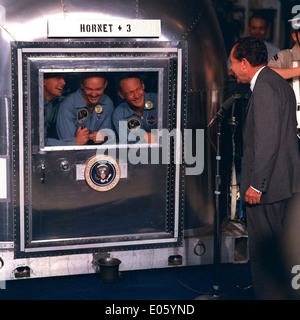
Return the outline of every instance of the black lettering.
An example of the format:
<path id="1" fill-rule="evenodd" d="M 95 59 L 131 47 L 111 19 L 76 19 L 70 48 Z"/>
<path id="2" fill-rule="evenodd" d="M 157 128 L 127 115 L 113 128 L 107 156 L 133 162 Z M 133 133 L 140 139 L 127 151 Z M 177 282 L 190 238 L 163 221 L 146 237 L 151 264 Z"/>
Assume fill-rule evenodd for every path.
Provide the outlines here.
<path id="1" fill-rule="evenodd" d="M 80 24 L 80 32 L 85 32 L 85 25 L 84 24 Z"/>
<path id="2" fill-rule="evenodd" d="M 113 24 L 80 24 L 80 31 L 81 33 L 90 32 L 95 32 L 93 33 L 100 32 L 98 33 L 105 32 L 112 32 L 113 30 Z"/>

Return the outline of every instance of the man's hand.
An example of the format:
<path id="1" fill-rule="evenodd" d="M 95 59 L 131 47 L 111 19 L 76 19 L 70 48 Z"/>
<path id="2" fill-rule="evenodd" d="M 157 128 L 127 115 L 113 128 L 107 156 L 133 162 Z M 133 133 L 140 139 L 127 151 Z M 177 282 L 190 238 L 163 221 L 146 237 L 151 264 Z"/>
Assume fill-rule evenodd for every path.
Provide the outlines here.
<path id="1" fill-rule="evenodd" d="M 106 135 L 107 136 L 105 132 L 103 131 L 97 131 L 99 132 L 94 132 L 89 135 L 89 139 L 92 140 L 93 140 L 94 143 L 102 143 L 105 139 Z"/>
<path id="2" fill-rule="evenodd" d="M 250 204 L 254 205 L 255 204 L 259 204 L 261 199 L 261 193 L 260 193 L 256 191 L 251 187 L 249 187 L 245 195 L 245 201 Z"/>
<path id="3" fill-rule="evenodd" d="M 142 139 L 148 143 L 156 143 L 157 141 L 157 135 L 153 134 L 149 132 L 146 132 L 143 137 L 144 138 Z"/>
<path id="4" fill-rule="evenodd" d="M 85 145 L 90 138 L 89 137 L 89 129 L 87 128 L 83 128 L 80 126 L 77 131 L 76 136 L 76 145 Z"/>

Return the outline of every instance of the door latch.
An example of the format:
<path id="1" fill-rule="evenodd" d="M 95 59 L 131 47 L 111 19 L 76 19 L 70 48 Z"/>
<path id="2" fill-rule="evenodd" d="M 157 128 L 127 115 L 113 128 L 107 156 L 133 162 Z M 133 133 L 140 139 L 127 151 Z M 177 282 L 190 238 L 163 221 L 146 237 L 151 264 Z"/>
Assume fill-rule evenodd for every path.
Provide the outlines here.
<path id="1" fill-rule="evenodd" d="M 45 181 L 45 166 L 44 162 L 41 166 L 41 183 L 44 183 Z"/>

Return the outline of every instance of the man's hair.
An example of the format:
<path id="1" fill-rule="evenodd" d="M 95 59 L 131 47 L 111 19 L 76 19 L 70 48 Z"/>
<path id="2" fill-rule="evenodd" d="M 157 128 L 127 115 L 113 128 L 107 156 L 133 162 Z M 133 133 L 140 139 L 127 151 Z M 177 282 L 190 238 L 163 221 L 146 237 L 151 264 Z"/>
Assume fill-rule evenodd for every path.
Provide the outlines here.
<path id="1" fill-rule="evenodd" d="M 132 72 L 131 74 L 130 72 L 125 74 L 120 77 L 118 82 L 119 86 L 119 90 L 121 90 L 121 86 L 120 85 L 123 80 L 131 79 L 136 78 L 134 79 L 139 79 L 142 84 L 143 82 L 143 81 L 140 75 L 137 73 Z"/>
<path id="2" fill-rule="evenodd" d="M 80 82 L 82 83 L 88 78 L 96 77 L 103 78 L 104 78 L 105 81 L 107 81 L 107 77 L 105 73 L 99 72 L 86 72 L 85 74 L 85 72 L 81 74 L 80 78 Z"/>
<path id="3" fill-rule="evenodd" d="M 241 39 L 235 44 L 235 49 L 233 53 L 233 57 L 239 61 L 241 61 L 245 58 L 250 64 L 253 67 L 264 65 L 268 64 L 268 55 L 266 45 L 261 40 L 254 38 L 250 37 L 246 37 Z"/>
<path id="4" fill-rule="evenodd" d="M 44 73 L 44 79 L 50 79 L 52 78 L 63 77 L 64 79 L 65 75 L 64 73 Z"/>
<path id="5" fill-rule="evenodd" d="M 270 20 L 266 13 L 261 12 L 257 12 L 253 14 L 249 19 L 248 25 L 250 26 L 251 22 L 254 18 L 264 20 L 266 23 L 266 27 L 268 27 L 270 23 Z"/>

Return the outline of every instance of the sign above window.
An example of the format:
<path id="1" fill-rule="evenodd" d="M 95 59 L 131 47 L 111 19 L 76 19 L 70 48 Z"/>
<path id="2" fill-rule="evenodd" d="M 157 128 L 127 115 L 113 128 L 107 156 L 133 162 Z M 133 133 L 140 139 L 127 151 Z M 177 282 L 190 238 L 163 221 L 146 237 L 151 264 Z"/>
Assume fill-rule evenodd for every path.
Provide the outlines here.
<path id="1" fill-rule="evenodd" d="M 52 19 L 54 20 L 48 20 L 48 38 L 95 37 L 145 37 L 161 37 L 161 20 L 151 20 L 131 19 L 133 20 L 122 19 L 88 20 L 90 19 L 84 20 Z"/>

